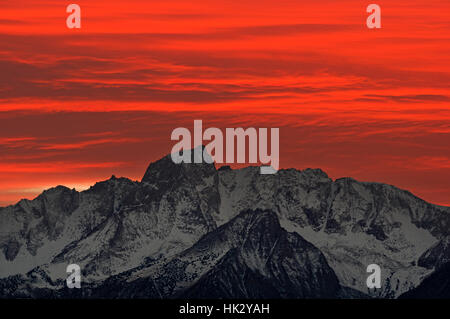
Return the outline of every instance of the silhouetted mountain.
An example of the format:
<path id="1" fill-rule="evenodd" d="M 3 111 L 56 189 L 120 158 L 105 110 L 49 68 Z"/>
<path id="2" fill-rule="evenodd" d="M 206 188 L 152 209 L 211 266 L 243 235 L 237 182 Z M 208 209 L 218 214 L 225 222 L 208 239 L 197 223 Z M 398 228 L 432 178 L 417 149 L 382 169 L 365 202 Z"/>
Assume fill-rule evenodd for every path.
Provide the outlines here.
<path id="1" fill-rule="evenodd" d="M 176 164 L 167 156 L 149 166 L 141 182 L 115 177 L 96 184 L 88 190 L 80 192 L 61 186 L 45 191 L 34 200 L 23 200 L 15 205 L 0 209 L 0 297 L 26 296 L 121 297 L 172 298 L 176 296 L 256 297 L 373 297 L 394 298 L 418 286 L 424 279 L 449 260 L 450 210 L 446 207 L 432 205 L 403 190 L 386 184 L 359 182 L 348 177 L 333 181 L 321 169 L 281 170 L 273 175 L 261 175 L 258 166 L 234 170 L 229 167 L 217 170 L 213 164 Z M 83 274 L 83 287 L 80 291 L 65 289 L 66 266 L 73 263 L 80 264 Z M 379 264 L 382 270 L 382 289 L 369 289 L 366 285 L 368 264 Z"/>
<path id="2" fill-rule="evenodd" d="M 204 236 L 192 247 L 170 259 L 164 259 L 121 275 L 108 281 L 105 285 L 93 290 L 90 296 L 103 297 L 108 290 L 108 297 L 133 298 L 171 298 L 178 297 L 201 298 L 266 298 L 337 297 L 340 290 L 338 279 L 319 250 L 296 234 L 289 233 L 282 229 L 275 214 L 269 211 L 247 211 L 240 214 L 229 222 Z"/>

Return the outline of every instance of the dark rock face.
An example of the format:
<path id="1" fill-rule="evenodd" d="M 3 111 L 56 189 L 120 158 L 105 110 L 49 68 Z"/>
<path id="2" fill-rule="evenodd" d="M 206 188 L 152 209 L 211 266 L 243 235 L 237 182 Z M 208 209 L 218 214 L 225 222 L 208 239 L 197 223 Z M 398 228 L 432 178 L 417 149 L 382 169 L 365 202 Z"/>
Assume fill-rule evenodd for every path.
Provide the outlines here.
<path id="1" fill-rule="evenodd" d="M 4 245 L 3 248 L 3 252 L 5 256 L 6 260 L 11 261 L 16 257 L 20 249 L 21 244 L 13 239 L 14 240 L 12 240 Z"/>
<path id="2" fill-rule="evenodd" d="M 216 297 L 227 298 L 310 298 L 397 297 L 409 290 L 418 287 L 423 279 L 449 262 L 450 209 L 427 203 L 406 191 L 384 184 L 359 182 L 347 177 L 333 181 L 321 169 L 281 170 L 273 175 L 260 175 L 258 166 L 234 170 L 225 167 L 216 171 L 214 164 L 176 164 L 167 156 L 150 165 L 141 182 L 115 177 L 96 184 L 88 190 L 79 192 L 60 186 L 46 191 L 32 201 L 24 200 L 15 205 L 0 209 L 0 297 L 66 297 L 173 298 L 181 296 L 196 298 Z M 366 266 L 372 263 L 379 264 L 383 270 L 383 288 L 374 293 L 366 288 Z M 72 263 L 80 264 L 83 272 L 83 289 L 78 291 L 65 288 L 66 266 Z"/>
<path id="3" fill-rule="evenodd" d="M 269 211 L 248 211 L 240 214 L 228 223 L 201 238 L 194 246 L 176 256 L 169 261 L 163 260 L 145 267 L 141 267 L 108 279 L 98 287 L 84 289 L 84 297 L 107 298 L 242 298 L 337 298 L 342 291 L 337 278 L 319 250 L 296 234 L 289 233 L 282 229 L 275 214 Z M 62 288 L 54 293 L 59 297 L 74 297 L 68 289 Z M 37 289 L 31 293 L 42 296 L 49 291 Z"/>
<path id="4" fill-rule="evenodd" d="M 207 272 L 196 284 L 181 294 L 182 297 L 193 298 L 336 298 L 340 289 L 338 280 L 334 273 L 319 250 L 296 234 L 286 232 L 280 227 L 276 215 L 270 212 L 263 212 L 257 211 L 240 214 L 237 218 L 251 218 L 251 223 L 241 243 L 227 252 L 212 269 Z"/>
<path id="5" fill-rule="evenodd" d="M 411 290 L 400 296 L 401 299 L 450 299 L 450 263 L 446 263 L 440 267 L 437 271 L 433 273 L 428 277 L 417 287 Z"/>
<path id="6" fill-rule="evenodd" d="M 419 258 L 418 263 L 420 266 L 425 267 L 430 269 L 434 268 L 439 269 L 444 265 L 450 262 L 450 237 L 445 237 L 436 244 L 429 249 Z"/>

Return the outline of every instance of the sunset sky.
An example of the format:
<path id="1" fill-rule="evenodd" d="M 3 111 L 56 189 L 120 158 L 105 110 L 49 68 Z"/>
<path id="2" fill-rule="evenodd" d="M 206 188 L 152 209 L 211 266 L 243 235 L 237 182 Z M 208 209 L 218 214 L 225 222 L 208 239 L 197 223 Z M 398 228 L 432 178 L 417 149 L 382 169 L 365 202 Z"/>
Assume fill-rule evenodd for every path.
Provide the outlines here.
<path id="1" fill-rule="evenodd" d="M 0 206 L 11 204 L 23 198 L 32 199 L 44 189 L 59 185 L 83 189 L 114 174 L 140 180 L 148 164 L 169 153 L 174 143 L 170 139 L 171 130 L 181 126 L 192 129 L 194 119 L 202 119 L 204 127 L 280 127 L 280 164 L 282 168 L 322 168 L 332 179 L 349 176 L 359 180 L 389 183 L 408 190 L 431 203 L 450 205 L 450 0 L 335 1 L 231 0 L 160 0 L 75 0 L 68 2 L 57 0 L 0 1 Z M 81 6 L 82 29 L 66 28 L 66 5 L 76 3 Z M 381 29 L 368 29 L 366 7 L 373 2 L 381 6 Z"/>

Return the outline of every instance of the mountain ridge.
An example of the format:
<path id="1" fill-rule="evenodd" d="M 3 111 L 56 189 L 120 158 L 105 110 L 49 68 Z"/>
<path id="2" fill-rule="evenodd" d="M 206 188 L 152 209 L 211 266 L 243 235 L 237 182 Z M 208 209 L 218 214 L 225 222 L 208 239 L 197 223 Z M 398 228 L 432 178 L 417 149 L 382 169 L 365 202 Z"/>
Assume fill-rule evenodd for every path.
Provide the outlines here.
<path id="1" fill-rule="evenodd" d="M 358 292 L 363 296 L 394 298 L 415 287 L 449 258 L 450 209 L 428 203 L 409 192 L 387 184 L 357 181 L 352 178 L 340 178 L 333 181 L 322 169 L 283 169 L 272 175 L 259 175 L 259 167 L 253 166 L 237 169 L 216 169 L 215 164 L 174 164 L 168 155 L 150 164 L 141 181 L 112 177 L 80 192 L 61 186 L 47 190 L 33 200 L 22 200 L 15 204 L 0 209 L 0 283 L 10 277 L 19 276 L 24 283 L 30 272 L 38 273 L 40 284 L 52 286 L 46 278 L 56 281 L 66 277 L 64 264 L 80 263 L 85 272 L 84 278 L 92 285 L 100 285 L 108 279 L 144 265 L 150 261 L 169 259 L 191 248 L 204 236 L 215 231 L 246 211 L 272 211 L 284 230 L 298 235 L 320 251 L 337 276 L 339 285 Z M 365 285 L 365 266 L 377 262 L 383 269 L 383 288 L 377 291 L 369 291 Z M 235 254 L 231 260 L 243 267 L 242 258 Z M 214 263 L 208 266 L 210 271 L 216 267 Z"/>

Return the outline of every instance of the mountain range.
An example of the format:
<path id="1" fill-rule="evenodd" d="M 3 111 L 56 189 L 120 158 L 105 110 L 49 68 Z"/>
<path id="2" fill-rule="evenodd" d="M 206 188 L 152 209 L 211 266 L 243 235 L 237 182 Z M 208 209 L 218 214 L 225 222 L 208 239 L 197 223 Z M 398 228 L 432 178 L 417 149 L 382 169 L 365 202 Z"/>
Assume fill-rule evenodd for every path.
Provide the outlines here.
<path id="1" fill-rule="evenodd" d="M 407 191 L 386 184 L 357 181 L 351 178 L 332 179 L 320 169 L 283 169 L 272 175 L 261 175 L 257 166 L 234 169 L 224 165 L 217 170 L 214 164 L 174 164 L 169 155 L 149 165 L 141 181 L 112 177 L 81 192 L 61 186 L 47 190 L 33 200 L 22 200 L 15 205 L 0 208 L 0 298 L 444 298 L 450 296 L 450 285 L 447 279 L 450 267 L 450 208 L 428 203 Z M 66 266 L 77 263 L 82 269 L 82 289 L 66 288 Z M 371 263 L 381 266 L 381 288 L 366 288 L 367 268 Z"/>

